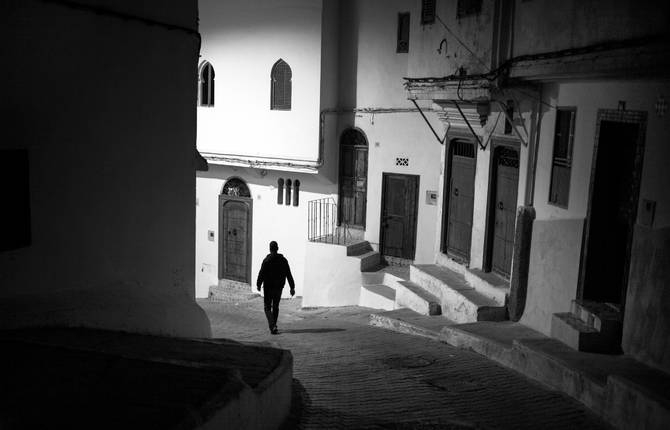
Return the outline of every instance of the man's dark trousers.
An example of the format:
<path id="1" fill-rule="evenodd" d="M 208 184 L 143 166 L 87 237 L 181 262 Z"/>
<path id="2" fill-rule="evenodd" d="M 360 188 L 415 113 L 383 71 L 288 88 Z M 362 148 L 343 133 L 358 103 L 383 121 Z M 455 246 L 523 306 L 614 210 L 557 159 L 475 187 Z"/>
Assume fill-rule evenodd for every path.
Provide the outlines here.
<path id="1" fill-rule="evenodd" d="M 264 289 L 264 309 L 270 330 L 276 327 L 279 311 L 279 302 L 280 302 L 283 289 Z"/>

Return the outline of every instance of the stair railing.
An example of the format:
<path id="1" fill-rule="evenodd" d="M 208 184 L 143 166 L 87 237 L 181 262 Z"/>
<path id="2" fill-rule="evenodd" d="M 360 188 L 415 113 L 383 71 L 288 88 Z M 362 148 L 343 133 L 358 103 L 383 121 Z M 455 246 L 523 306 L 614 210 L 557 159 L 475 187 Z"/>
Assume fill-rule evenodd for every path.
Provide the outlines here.
<path id="1" fill-rule="evenodd" d="M 338 218 L 337 205 L 333 198 L 324 198 L 315 200 L 308 201 L 308 240 L 312 242 L 317 242 L 335 244 L 345 244 L 348 233 L 348 227 L 346 223 L 338 224 Z"/>

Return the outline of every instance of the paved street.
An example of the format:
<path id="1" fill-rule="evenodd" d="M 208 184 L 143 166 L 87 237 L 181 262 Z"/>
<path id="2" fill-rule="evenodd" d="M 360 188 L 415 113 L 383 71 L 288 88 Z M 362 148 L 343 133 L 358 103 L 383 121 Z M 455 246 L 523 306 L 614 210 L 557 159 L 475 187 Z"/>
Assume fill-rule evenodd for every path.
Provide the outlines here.
<path id="1" fill-rule="evenodd" d="M 292 351 L 294 358 L 294 406 L 287 428 L 313 429 L 354 428 L 379 429 L 457 429 L 466 428 L 503 429 L 567 429 L 608 428 L 597 417 L 566 395 L 548 389 L 473 352 L 457 349 L 448 345 L 372 327 L 367 324 L 370 309 L 355 307 L 299 310 L 300 299 L 282 301 L 279 323 L 280 335 L 270 335 L 265 321 L 262 297 L 240 297 L 221 302 L 198 301 L 211 320 L 214 337 L 223 337 L 241 341 L 266 342 Z"/>

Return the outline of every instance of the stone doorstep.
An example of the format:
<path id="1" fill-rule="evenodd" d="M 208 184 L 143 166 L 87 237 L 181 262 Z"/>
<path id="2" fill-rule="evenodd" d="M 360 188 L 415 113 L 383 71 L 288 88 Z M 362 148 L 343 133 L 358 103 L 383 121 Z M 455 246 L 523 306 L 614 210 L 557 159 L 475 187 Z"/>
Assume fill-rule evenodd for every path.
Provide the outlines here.
<path id="1" fill-rule="evenodd" d="M 399 281 L 396 290 L 396 303 L 397 307 L 407 307 L 423 315 L 441 315 L 442 312 L 439 298 L 423 289 L 417 284 L 410 281 Z"/>
<path id="2" fill-rule="evenodd" d="M 616 354 L 621 353 L 620 342 L 620 338 L 614 332 L 600 332 L 591 325 L 589 325 L 572 313 L 555 313 L 552 315 L 551 332 L 551 336 L 577 351 Z"/>
<path id="3" fill-rule="evenodd" d="M 362 285 L 360 291 L 359 306 L 377 309 L 392 310 L 396 308 L 396 291 L 392 288 L 385 285 Z"/>
<path id="4" fill-rule="evenodd" d="M 617 332 L 620 337 L 622 326 L 621 313 L 616 311 L 606 304 L 602 303 L 583 300 L 573 300 L 571 304 L 571 312 L 577 317 L 590 326 L 601 332 L 610 332 L 616 336 Z"/>
<path id="5" fill-rule="evenodd" d="M 374 250 L 372 248 L 368 241 L 361 241 L 346 246 L 346 250 L 347 256 L 353 256 L 363 254 Z"/>
<path id="6" fill-rule="evenodd" d="M 15 413 L 3 406 L 3 415 L 11 421 L 11 416 L 4 415 L 14 413 L 16 419 L 30 421 L 48 419 L 50 425 L 61 422 L 69 427 L 79 424 L 95 427 L 110 428 L 134 427 L 143 422 L 149 427 L 171 427 L 181 422 L 181 428 L 254 428 L 280 427 L 290 411 L 292 379 L 292 356 L 289 351 L 220 339 L 184 339 L 91 329 L 41 328 L 3 331 L 0 341 L 7 346 L 2 360 L 9 360 L 3 369 L 13 372 L 2 377 L 7 387 L 19 383 L 20 389 L 14 390 L 13 401 L 23 404 Z M 42 398 L 46 402 L 33 407 L 53 412 L 57 415 L 32 415 L 34 398 Z M 101 413 L 108 416 L 109 423 L 98 423 Z M 28 396 L 24 400 L 16 396 Z"/>
<path id="7" fill-rule="evenodd" d="M 436 264 L 461 275 L 469 285 L 482 294 L 491 298 L 497 302 L 499 307 L 506 304 L 506 298 L 509 294 L 510 289 L 509 282 L 492 273 L 487 273 L 477 269 L 470 269 L 464 264 L 447 256 L 443 253 L 439 253 L 436 260 Z"/>

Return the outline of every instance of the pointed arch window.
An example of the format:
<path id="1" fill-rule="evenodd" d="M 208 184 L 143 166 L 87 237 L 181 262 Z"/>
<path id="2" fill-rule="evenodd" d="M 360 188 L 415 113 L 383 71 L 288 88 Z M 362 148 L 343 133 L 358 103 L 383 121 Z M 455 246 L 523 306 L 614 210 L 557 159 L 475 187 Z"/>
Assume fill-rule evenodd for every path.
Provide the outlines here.
<path id="1" fill-rule="evenodd" d="M 291 85 L 292 72 L 290 66 L 280 58 L 273 66 L 271 72 L 271 110 L 291 110 L 291 94 L 292 90 Z"/>
<path id="2" fill-rule="evenodd" d="M 297 178 L 293 183 L 293 206 L 299 206 L 299 198 L 300 182 Z"/>
<path id="3" fill-rule="evenodd" d="M 204 62 L 201 67 L 199 77 L 199 105 L 211 107 L 214 106 L 214 93 L 215 74 L 214 69 L 209 62 Z"/>
<path id="4" fill-rule="evenodd" d="M 285 205 L 287 205 L 287 206 L 291 204 L 291 195 L 292 183 L 291 179 L 287 179 L 285 183 Z"/>
<path id="5" fill-rule="evenodd" d="M 280 177 L 277 182 L 277 191 L 278 189 L 277 198 L 277 204 L 281 205 L 283 202 L 284 184 L 284 180 Z"/>

